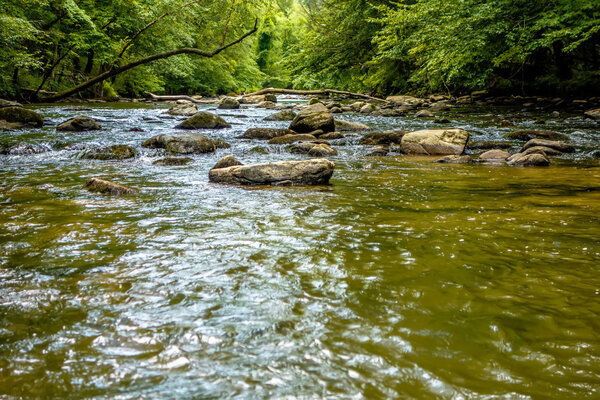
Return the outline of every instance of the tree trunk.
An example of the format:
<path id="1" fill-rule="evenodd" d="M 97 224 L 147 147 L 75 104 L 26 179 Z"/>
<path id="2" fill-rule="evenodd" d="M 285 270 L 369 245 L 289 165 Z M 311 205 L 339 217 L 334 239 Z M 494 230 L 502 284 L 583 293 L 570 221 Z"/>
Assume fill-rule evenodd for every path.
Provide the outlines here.
<path id="1" fill-rule="evenodd" d="M 150 99 L 155 100 L 164 101 L 168 101 L 187 100 L 193 103 L 200 104 L 215 104 L 219 101 L 215 99 L 213 100 L 199 100 L 189 96 L 185 95 L 156 95 L 152 93 L 148 92 L 144 92 Z"/>
<path id="2" fill-rule="evenodd" d="M 245 96 L 257 95 L 272 94 L 280 94 L 303 95 L 326 95 L 333 94 L 344 95 L 355 98 L 364 99 L 381 102 L 387 102 L 387 100 L 382 99 L 363 94 L 337 90 L 331 89 L 309 90 L 298 90 L 286 89 L 270 88 L 266 88 L 253 93 L 246 94 Z"/>

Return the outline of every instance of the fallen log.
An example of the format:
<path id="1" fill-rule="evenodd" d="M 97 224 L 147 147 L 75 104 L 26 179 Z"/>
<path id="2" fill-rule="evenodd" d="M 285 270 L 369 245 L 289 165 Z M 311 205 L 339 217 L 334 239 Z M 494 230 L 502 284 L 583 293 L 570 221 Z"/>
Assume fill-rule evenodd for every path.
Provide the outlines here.
<path id="1" fill-rule="evenodd" d="M 245 94 L 245 96 L 250 96 L 270 94 L 279 94 L 302 95 L 325 95 L 334 94 L 345 95 L 350 97 L 369 100 L 374 101 L 387 103 L 387 100 L 363 94 L 337 90 L 331 89 L 307 90 L 297 90 L 287 89 L 271 88 L 267 88 L 251 93 Z"/>
<path id="2" fill-rule="evenodd" d="M 205 100 L 201 100 L 185 95 L 156 95 L 152 93 L 148 92 L 144 92 L 146 96 L 153 100 L 164 101 L 169 101 L 186 100 L 196 104 L 215 104 L 220 101 L 217 99 Z"/>

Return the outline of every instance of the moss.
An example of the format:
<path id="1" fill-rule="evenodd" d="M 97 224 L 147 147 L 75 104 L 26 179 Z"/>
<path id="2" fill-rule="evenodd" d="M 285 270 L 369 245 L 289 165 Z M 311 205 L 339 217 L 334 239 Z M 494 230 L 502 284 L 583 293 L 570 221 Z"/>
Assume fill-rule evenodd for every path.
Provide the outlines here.
<path id="1" fill-rule="evenodd" d="M 6 121 L 10 123 L 19 123 L 25 125 L 36 127 L 41 127 L 43 124 L 43 119 L 40 115 L 33 111 L 26 109 L 22 107 L 5 107 L 0 109 L 0 120 Z"/>

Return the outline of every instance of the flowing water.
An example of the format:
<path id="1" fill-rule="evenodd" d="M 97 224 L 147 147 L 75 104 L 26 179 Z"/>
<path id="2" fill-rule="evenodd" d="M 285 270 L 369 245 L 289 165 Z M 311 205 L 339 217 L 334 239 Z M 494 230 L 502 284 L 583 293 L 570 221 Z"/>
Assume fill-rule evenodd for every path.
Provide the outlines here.
<path id="1" fill-rule="evenodd" d="M 105 130 L 85 133 L 57 133 L 50 125 L 38 130 L 2 133 L 0 144 L 29 143 L 42 153 L 0 155 L 0 398 L 199 399 L 292 399 L 600 399 L 600 163 L 585 156 L 600 143 L 600 131 L 595 123 L 571 116 L 548 122 L 545 127 L 569 134 L 579 151 L 572 157 L 554 160 L 549 168 L 514 168 L 495 165 L 443 165 L 424 159 L 396 156 L 369 158 L 353 138 L 340 147 L 330 187 L 243 188 L 208 184 L 207 173 L 220 157 L 232 153 L 244 163 L 303 158 L 260 142 L 234 139 L 250 126 L 285 127 L 286 122 L 261 122 L 271 111 L 252 109 L 221 112 L 234 128 L 206 133 L 209 137 L 226 139 L 233 147 L 210 155 L 196 155 L 190 165 L 174 167 L 152 165 L 162 150 L 141 149 L 140 142 L 159 133 L 171 132 L 176 120 L 163 117 L 164 108 L 122 105 L 98 105 L 84 112 L 61 105 L 37 107 L 52 125 L 83 112 L 100 120 Z M 489 122 L 511 110 L 475 111 L 467 114 L 448 113 L 453 126 L 467 128 L 477 140 L 498 140 L 507 130 Z M 131 144 L 140 151 L 135 160 L 95 161 L 77 159 L 77 150 L 60 150 L 77 143 L 90 145 Z M 111 197 L 89 193 L 82 185 L 94 175 L 143 189 L 134 197 Z M 409 117 L 379 118 L 345 115 L 345 119 L 366 122 L 378 128 L 417 129 L 434 123 Z M 524 115 L 517 127 L 533 127 L 534 119 Z M 269 155 L 249 151 L 257 145 L 271 148 Z M 129 132 L 130 127 L 141 127 L 145 132 Z"/>

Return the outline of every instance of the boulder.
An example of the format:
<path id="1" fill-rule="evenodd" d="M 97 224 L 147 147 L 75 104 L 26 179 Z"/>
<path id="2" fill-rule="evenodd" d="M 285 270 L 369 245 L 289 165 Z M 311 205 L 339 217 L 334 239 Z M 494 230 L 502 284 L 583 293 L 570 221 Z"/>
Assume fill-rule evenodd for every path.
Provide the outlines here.
<path id="1" fill-rule="evenodd" d="M 402 108 L 383 108 L 385 109 L 380 109 L 375 111 L 370 114 L 374 116 L 389 117 L 396 117 L 405 115 L 407 110 Z"/>
<path id="2" fill-rule="evenodd" d="M 328 183 L 333 173 L 335 165 L 333 162 L 323 159 L 312 159 L 314 160 L 294 161 L 285 161 L 248 165 L 233 166 L 225 168 L 211 169 L 209 173 L 209 181 L 216 183 L 239 185 L 276 185 L 284 182 L 288 182 L 293 185 L 324 185 Z"/>
<path id="3" fill-rule="evenodd" d="M 479 157 L 480 160 L 487 161 L 506 161 L 510 156 L 510 154 L 502 150 L 501 150 L 495 149 L 497 150 L 490 150 L 484 153 L 482 153 Z"/>
<path id="4" fill-rule="evenodd" d="M 321 100 L 318 98 L 314 97 L 310 99 L 308 103 L 309 106 L 315 104 L 320 103 L 322 104 Z"/>
<path id="5" fill-rule="evenodd" d="M 537 138 L 541 139 L 554 140 L 568 140 L 567 136 L 557 132 L 540 130 L 517 130 L 519 131 L 508 132 L 504 137 L 508 139 L 526 141 Z"/>
<path id="6" fill-rule="evenodd" d="M 414 107 L 418 107 L 424 103 L 423 99 L 421 99 L 411 96 L 390 96 L 386 98 L 387 101 L 393 103 L 397 105 Z"/>
<path id="7" fill-rule="evenodd" d="M 278 112 L 264 118 L 265 121 L 293 121 L 297 114 L 294 111 L 290 110 L 285 110 Z"/>
<path id="8" fill-rule="evenodd" d="M 268 144 L 289 144 L 301 141 L 312 141 L 317 140 L 315 136 L 308 134 L 295 134 L 293 135 L 288 135 L 276 137 L 269 140 Z"/>
<path id="9" fill-rule="evenodd" d="M 434 115 L 431 111 L 427 110 L 419 110 L 415 115 L 415 117 L 420 118 L 430 118 L 434 117 Z"/>
<path id="10" fill-rule="evenodd" d="M 355 102 L 350 105 L 353 111 L 358 112 L 364 107 L 366 103 L 364 102 Z"/>
<path id="11" fill-rule="evenodd" d="M 31 110 L 24 108 L 20 106 L 14 106 L 12 107 L 4 107 L 0 108 L 0 120 L 5 121 L 15 127 L 42 127 L 43 123 L 43 117 L 37 113 Z"/>
<path id="12" fill-rule="evenodd" d="M 229 128 L 232 126 L 227 123 L 219 116 L 206 112 L 199 112 L 191 117 L 185 120 L 180 124 L 175 127 L 181 129 L 218 129 Z"/>
<path id="13" fill-rule="evenodd" d="M 74 118 L 68 120 L 58 125 L 56 128 L 57 131 L 69 131 L 80 132 L 87 131 L 98 130 L 102 129 L 99 123 L 94 119 L 90 117 L 81 115 Z"/>
<path id="14" fill-rule="evenodd" d="M 229 155 L 220 159 L 215 165 L 212 169 L 228 168 L 229 167 L 242 165 L 233 155 Z"/>
<path id="15" fill-rule="evenodd" d="M 522 153 L 518 153 L 511 156 L 508 160 L 508 165 L 515 166 L 549 166 L 550 162 L 547 157 L 543 154 L 536 153 L 532 154 L 528 154 L 526 155 Z"/>
<path id="16" fill-rule="evenodd" d="M 467 131 L 460 129 L 431 129 L 412 132 L 405 134 L 402 139 L 401 147 L 403 153 L 411 155 L 461 155 L 464 151 L 469 135 Z"/>
<path id="17" fill-rule="evenodd" d="M 275 94 L 269 93 L 264 95 L 264 101 L 268 101 L 270 102 L 277 103 L 277 98 Z"/>
<path id="18" fill-rule="evenodd" d="M 191 158 L 184 157 L 186 158 L 179 158 L 167 157 L 154 161 L 153 163 L 154 165 L 167 166 L 178 166 L 185 165 L 193 161 Z"/>
<path id="19" fill-rule="evenodd" d="M 86 159 L 103 160 L 121 160 L 133 158 L 136 156 L 137 152 L 133 147 L 125 145 L 115 145 L 111 146 L 92 149 L 84 150 L 78 155 L 78 158 Z"/>
<path id="20" fill-rule="evenodd" d="M 378 132 L 370 133 L 365 135 L 359 140 L 358 144 L 363 145 L 382 145 L 401 144 L 403 136 L 408 132 L 405 131 L 386 131 L 382 132 Z"/>
<path id="21" fill-rule="evenodd" d="M 381 145 L 374 147 L 370 152 L 365 155 L 368 157 L 377 157 L 386 156 L 389 152 L 389 147 L 384 145 Z"/>
<path id="22" fill-rule="evenodd" d="M 212 141 L 214 144 L 216 149 L 227 149 L 231 148 L 231 145 L 223 140 L 219 139 L 212 139 Z"/>
<path id="23" fill-rule="evenodd" d="M 469 142 L 467 146 L 468 149 L 492 150 L 493 149 L 507 149 L 513 146 L 513 144 L 509 142 L 497 142 L 483 141 L 481 142 Z"/>
<path id="24" fill-rule="evenodd" d="M 429 110 L 433 112 L 447 111 L 451 109 L 451 105 L 449 104 L 445 101 L 440 101 L 435 103 L 430 106 Z"/>
<path id="25" fill-rule="evenodd" d="M 239 102 L 245 104 L 258 104 L 265 101 L 265 96 L 263 95 L 245 95 L 238 99 Z"/>
<path id="26" fill-rule="evenodd" d="M 199 133 L 192 133 L 188 134 L 179 134 L 175 135 L 163 134 L 155 136 L 145 141 L 141 146 L 148 148 L 163 148 L 170 152 L 181 154 L 198 154 L 215 152 L 216 147 L 214 141 Z"/>
<path id="27" fill-rule="evenodd" d="M 9 122 L 2 120 L 0 120 L 0 131 L 9 131 L 18 129 L 22 128 L 22 125 L 19 123 L 13 122 Z"/>
<path id="28" fill-rule="evenodd" d="M 550 148 L 542 146 L 533 146 L 535 147 L 530 147 L 527 149 L 520 152 L 524 155 L 532 154 L 537 153 L 542 154 L 546 156 L 558 156 L 563 154 L 563 153 L 557 150 Z"/>
<path id="29" fill-rule="evenodd" d="M 370 114 L 378 110 L 378 107 L 372 104 L 365 104 L 360 110 L 359 112 L 362 114 Z"/>
<path id="30" fill-rule="evenodd" d="M 597 120 L 600 120 L 600 109 L 591 109 L 593 110 L 586 111 L 584 114 L 586 117 Z"/>
<path id="31" fill-rule="evenodd" d="M 224 97 L 220 102 L 218 106 L 218 109 L 239 109 L 240 107 L 240 102 L 235 99 L 231 97 Z"/>
<path id="32" fill-rule="evenodd" d="M 450 155 L 443 157 L 435 161 L 437 163 L 443 163 L 460 164 L 471 163 L 472 161 L 471 157 L 467 155 Z"/>
<path id="33" fill-rule="evenodd" d="M 199 112 L 198 111 L 197 106 L 189 102 L 174 105 L 166 112 L 170 115 L 181 116 L 192 116 Z"/>
<path id="34" fill-rule="evenodd" d="M 307 155 L 311 157 L 321 157 L 334 156 L 338 154 L 336 150 L 331 148 L 328 144 L 323 143 L 307 142 L 300 142 L 302 143 L 293 144 L 285 148 L 289 151 L 294 154 L 302 154 Z"/>
<path id="35" fill-rule="evenodd" d="M 295 134 L 297 133 L 289 129 L 260 128 L 251 128 L 246 131 L 240 138 L 245 139 L 249 139 L 268 140 L 276 137 Z"/>
<path id="36" fill-rule="evenodd" d="M 342 133 L 338 132 L 331 132 L 319 136 L 319 139 L 322 140 L 330 140 L 343 139 L 344 137 L 344 135 Z"/>
<path id="37" fill-rule="evenodd" d="M 2 99 L 0 99 L 0 108 L 11 107 L 22 107 L 22 105 L 20 103 L 6 100 Z"/>
<path id="38" fill-rule="evenodd" d="M 259 154 L 264 155 L 269 154 L 269 149 L 265 147 L 257 146 L 252 148 L 247 152 L 250 153 Z"/>
<path id="39" fill-rule="evenodd" d="M 372 129 L 368 126 L 364 124 L 355 122 L 350 122 L 342 120 L 334 119 L 335 126 L 335 130 L 338 131 L 361 131 L 370 130 Z"/>
<path id="40" fill-rule="evenodd" d="M 563 153 L 571 153 L 575 151 L 575 148 L 567 143 L 549 140 L 543 139 L 531 139 L 524 145 L 521 151 L 522 152 L 530 148 L 535 147 L 546 147 L 557 151 Z"/>
<path id="41" fill-rule="evenodd" d="M 295 117 L 290 126 L 289 129 L 299 133 L 309 133 L 316 130 L 321 130 L 326 133 L 335 131 L 335 124 L 333 116 L 323 104 L 319 103 L 309 106 L 303 110 Z"/>
<path id="42" fill-rule="evenodd" d="M 277 107 L 277 104 L 273 102 L 269 101 L 262 101 L 264 102 L 260 102 L 257 106 L 258 108 L 273 109 Z"/>
<path id="43" fill-rule="evenodd" d="M 97 178 L 92 178 L 87 181 L 85 185 L 88 190 L 92 192 L 96 192 L 105 194 L 118 195 L 127 195 L 136 193 L 139 191 L 138 189 L 122 185 L 108 181 Z"/>
<path id="44" fill-rule="evenodd" d="M 23 155 L 38 154 L 52 151 L 52 149 L 47 145 L 22 143 L 3 149 L 0 148 L 0 154 L 15 155 Z"/>

